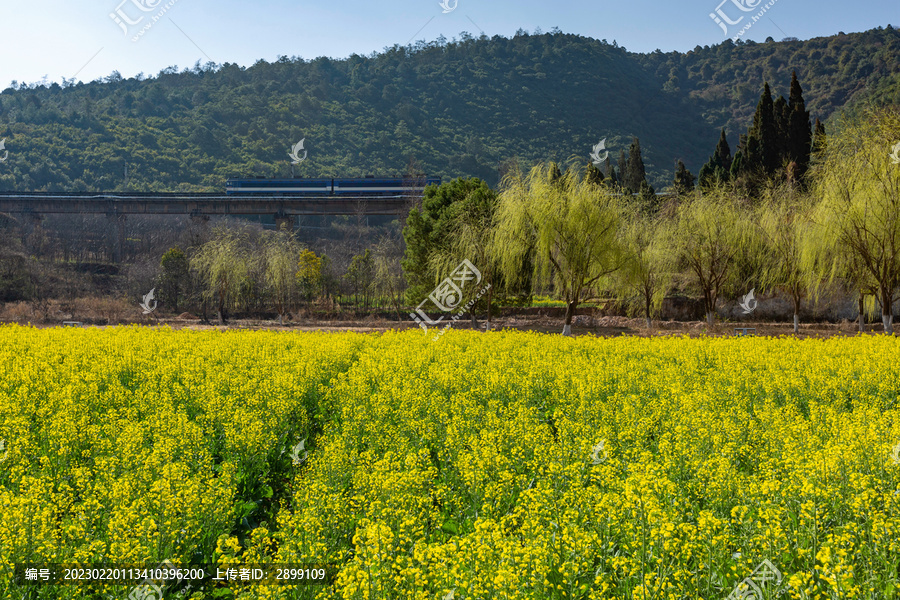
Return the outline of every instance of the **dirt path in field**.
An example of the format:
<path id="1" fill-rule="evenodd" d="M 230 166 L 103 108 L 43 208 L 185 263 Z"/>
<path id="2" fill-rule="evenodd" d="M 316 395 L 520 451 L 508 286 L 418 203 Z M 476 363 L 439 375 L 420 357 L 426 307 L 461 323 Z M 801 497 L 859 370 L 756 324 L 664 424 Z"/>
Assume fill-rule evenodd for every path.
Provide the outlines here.
<path id="1" fill-rule="evenodd" d="M 719 337 L 741 335 L 744 328 L 752 328 L 756 331 L 747 331 L 748 335 L 767 336 L 794 335 L 792 325 L 788 323 L 746 322 L 718 322 L 710 331 L 704 321 L 653 321 L 653 329 L 647 329 L 644 319 L 633 319 L 625 317 L 604 317 L 578 316 L 573 326 L 573 335 L 590 335 L 602 337 L 631 336 L 687 335 L 693 337 L 708 335 Z M 144 325 L 166 325 L 174 329 L 205 330 L 257 330 L 295 332 L 341 332 L 380 333 L 393 330 L 419 329 L 414 322 L 367 318 L 354 320 L 300 320 L 281 326 L 276 321 L 258 320 L 232 320 L 225 326 L 213 324 L 203 324 L 199 319 L 183 315 L 182 317 L 147 320 Z M 556 334 L 562 331 L 562 319 L 531 315 L 501 317 L 492 322 L 492 329 L 528 331 Z M 797 337 L 827 338 L 837 336 L 850 336 L 858 334 L 858 325 L 854 322 L 845 321 L 841 323 L 817 323 L 801 324 Z M 459 321 L 453 324 L 453 329 L 472 330 L 470 321 Z M 866 334 L 882 333 L 881 324 L 866 325 Z M 479 320 L 479 329 L 483 330 L 484 322 Z M 59 325 L 37 325 L 42 328 Z"/>

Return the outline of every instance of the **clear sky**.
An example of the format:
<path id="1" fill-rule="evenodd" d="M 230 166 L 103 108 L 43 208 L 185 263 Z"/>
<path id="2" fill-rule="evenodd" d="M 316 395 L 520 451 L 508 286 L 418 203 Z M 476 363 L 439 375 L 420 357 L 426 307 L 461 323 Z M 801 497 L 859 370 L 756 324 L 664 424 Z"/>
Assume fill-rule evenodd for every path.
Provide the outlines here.
<path id="1" fill-rule="evenodd" d="M 714 45 L 735 34 L 768 0 L 693 0 L 661 1 L 655 0 L 444 0 L 452 10 L 445 12 L 438 0 L 258 0 L 251 2 L 223 0 L 0 0 L 0 28 L 3 53 L 0 59 L 0 90 L 14 80 L 27 83 L 73 79 L 91 81 L 117 71 L 123 76 L 154 75 L 168 66 L 191 67 L 197 62 L 234 63 L 249 66 L 261 59 L 273 61 L 282 56 L 342 58 L 354 53 L 366 55 L 392 45 L 444 36 L 449 39 L 463 33 L 511 36 L 520 28 L 531 32 L 559 27 L 563 31 L 616 42 L 632 51 L 687 51 L 698 45 Z M 900 0 L 774 0 L 774 5 L 741 37 L 761 41 L 770 35 L 777 40 L 790 36 L 805 39 L 837 33 L 861 31 L 889 24 L 900 26 Z M 740 24 L 728 27 L 728 37 L 709 15 L 717 10 L 733 22 L 744 16 Z"/>

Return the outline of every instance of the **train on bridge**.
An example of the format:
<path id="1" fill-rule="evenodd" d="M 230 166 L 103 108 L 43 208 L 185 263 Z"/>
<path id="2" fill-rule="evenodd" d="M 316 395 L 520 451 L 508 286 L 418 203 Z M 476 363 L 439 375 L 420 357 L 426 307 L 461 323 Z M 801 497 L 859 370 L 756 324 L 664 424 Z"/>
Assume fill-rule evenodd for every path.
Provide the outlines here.
<path id="1" fill-rule="evenodd" d="M 226 195 L 255 194 L 259 195 L 346 196 L 384 196 L 421 195 L 427 185 L 441 185 L 441 177 L 399 178 L 378 178 L 372 176 L 364 178 L 295 178 L 279 179 L 257 178 L 230 178 L 226 180 Z"/>

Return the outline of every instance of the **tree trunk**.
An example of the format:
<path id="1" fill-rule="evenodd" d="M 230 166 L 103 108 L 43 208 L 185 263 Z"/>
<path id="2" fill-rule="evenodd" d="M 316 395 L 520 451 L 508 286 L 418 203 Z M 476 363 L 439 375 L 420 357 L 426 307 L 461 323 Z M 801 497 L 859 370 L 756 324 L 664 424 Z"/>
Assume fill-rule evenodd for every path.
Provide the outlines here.
<path id="1" fill-rule="evenodd" d="M 793 317 L 794 325 L 794 334 L 799 333 L 799 315 L 800 314 L 794 313 Z"/>
<path id="2" fill-rule="evenodd" d="M 279 313 L 279 325 L 282 326 L 284 325 L 283 314 Z"/>
<path id="3" fill-rule="evenodd" d="M 882 319 L 885 333 L 892 335 L 893 333 L 893 288 L 885 293 L 882 293 L 882 297 L 881 301 L 882 307 Z"/>
<path id="4" fill-rule="evenodd" d="M 473 307 L 470 313 L 471 323 L 471 325 L 473 329 L 477 329 L 478 327 L 478 323 L 476 313 L 473 305 Z"/>
<path id="5" fill-rule="evenodd" d="M 565 336 L 571 336 L 572 334 L 571 325 L 574 315 L 576 309 L 578 304 L 577 300 L 573 300 L 567 304 L 563 334 Z"/>
<path id="6" fill-rule="evenodd" d="M 858 320 L 859 332 L 864 332 L 865 317 L 864 314 L 864 297 L 862 293 L 860 293 L 858 304 Z"/>
<path id="7" fill-rule="evenodd" d="M 224 312 L 221 308 L 217 310 L 218 319 L 220 325 L 225 325 L 226 323 L 224 313 Z"/>
<path id="8" fill-rule="evenodd" d="M 714 326 L 715 320 L 715 312 L 713 311 L 708 311 L 707 314 L 707 321 L 708 327 L 712 328 Z"/>
<path id="9" fill-rule="evenodd" d="M 652 321 L 651 317 L 647 316 L 646 319 L 646 325 L 648 329 L 651 329 L 652 327 Z"/>
<path id="10" fill-rule="evenodd" d="M 493 291 L 492 287 L 488 289 L 487 298 L 487 312 L 485 330 L 486 332 L 491 330 L 491 323 L 492 315 L 491 306 Z"/>
<path id="11" fill-rule="evenodd" d="M 797 334 L 799 333 L 799 316 L 801 299 L 799 294 L 795 294 L 793 299 L 794 305 L 794 333 Z"/>

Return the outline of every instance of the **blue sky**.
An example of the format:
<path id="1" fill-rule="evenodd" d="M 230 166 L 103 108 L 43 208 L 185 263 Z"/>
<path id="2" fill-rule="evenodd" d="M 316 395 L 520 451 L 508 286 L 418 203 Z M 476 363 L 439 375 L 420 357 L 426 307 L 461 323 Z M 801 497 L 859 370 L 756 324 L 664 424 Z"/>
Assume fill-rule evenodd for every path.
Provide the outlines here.
<path id="1" fill-rule="evenodd" d="M 272 61 L 281 55 L 314 58 L 318 56 L 345 57 L 354 53 L 366 55 L 397 43 L 457 36 L 462 33 L 512 36 L 518 29 L 548 31 L 555 26 L 566 32 L 617 42 L 632 51 L 688 51 L 696 46 L 718 44 L 727 37 L 709 15 L 718 8 L 733 21 L 743 14 L 734 3 L 757 7 L 761 0 L 688 0 L 662 2 L 647 0 L 560 0 L 446 0 L 453 10 L 445 14 L 438 0 L 346 0 L 329 2 L 298 0 L 258 0 L 252 3 L 231 0 L 46 0 L 4 0 L 0 5 L 3 57 L 0 61 L 0 90 L 14 80 L 28 83 L 69 79 L 91 81 L 117 71 L 127 78 L 142 72 L 151 75 L 176 64 L 180 70 L 199 62 L 234 63 L 248 66 L 260 59 Z M 790 36 L 802 39 L 900 24 L 899 0 L 865 0 L 858 2 L 827 0 L 777 0 L 743 37 L 759 41 L 771 36 L 778 40 Z M 135 42 L 133 36 L 151 24 Z M 150 19 L 163 13 L 155 23 Z M 110 15 L 122 22 L 121 28 Z"/>

